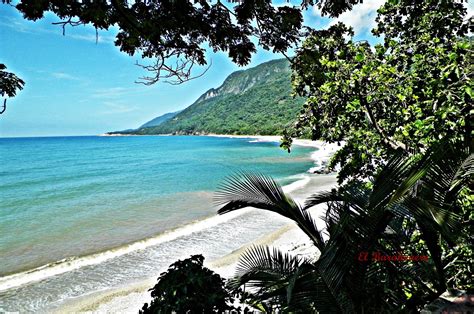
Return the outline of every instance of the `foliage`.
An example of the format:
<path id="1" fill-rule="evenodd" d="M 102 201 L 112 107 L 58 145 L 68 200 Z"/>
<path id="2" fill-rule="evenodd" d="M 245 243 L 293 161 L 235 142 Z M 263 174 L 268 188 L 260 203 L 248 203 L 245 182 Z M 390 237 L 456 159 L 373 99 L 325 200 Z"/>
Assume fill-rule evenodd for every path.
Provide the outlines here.
<path id="1" fill-rule="evenodd" d="M 301 10 L 313 4 L 313 0 L 303 0 L 300 6 L 286 5 L 272 5 L 272 0 L 255 1 L 251 0 L 220 2 L 202 0 L 194 1 L 183 0 L 173 1 L 166 0 L 134 1 L 113 0 L 109 1 L 65 1 L 19 0 L 15 6 L 27 20 L 40 20 L 48 11 L 55 14 L 62 20 L 56 24 L 62 25 L 64 34 L 65 27 L 90 24 L 96 28 L 106 30 L 113 26 L 117 26 L 119 30 L 114 43 L 124 52 L 130 55 L 141 53 L 142 57 L 155 59 L 152 64 L 143 66 L 146 70 L 152 71 L 153 76 L 144 78 L 144 83 L 152 84 L 163 78 L 176 85 L 192 78 L 192 69 L 194 65 L 206 65 L 206 45 L 214 51 L 226 51 L 233 62 L 242 65 L 248 64 L 252 55 L 256 50 L 251 38 L 257 36 L 259 45 L 265 49 L 283 53 L 299 40 L 303 21 Z M 337 15 L 351 8 L 356 1 L 326 1 L 318 1 L 324 14 Z M 2 0 L 2 3 L 11 4 L 13 0 Z"/>
<path id="2" fill-rule="evenodd" d="M 461 2 L 452 0 L 446 1 L 431 0 L 418 2 L 406 0 L 388 1 L 378 10 L 377 26 L 372 33 L 383 38 L 383 43 L 372 46 L 366 41 L 353 41 L 353 30 L 340 22 L 326 30 L 312 31 L 298 51 L 292 66 L 294 71 L 293 82 L 296 93 L 307 98 L 294 132 L 289 132 L 290 136 L 298 135 L 308 127 L 312 132 L 312 137 L 330 142 L 346 141 L 346 145 L 332 158 L 331 167 L 340 164 L 339 180 L 352 179 L 363 179 L 375 175 L 380 166 L 398 149 L 411 153 L 420 153 L 444 139 L 463 141 L 471 145 L 472 139 L 472 118 L 470 110 L 473 102 L 473 57 L 472 38 L 465 37 L 470 27 L 473 31 L 473 19 L 465 20 L 466 10 Z M 289 136 L 283 143 L 284 148 L 292 144 Z"/>
<path id="3" fill-rule="evenodd" d="M 0 96 L 2 97 L 9 96 L 7 97 L 12 97 L 16 96 L 17 90 L 22 90 L 24 85 L 25 84 L 23 80 L 17 77 L 14 73 L 8 72 L 6 70 L 7 67 L 3 64 L 0 64 Z"/>
<path id="4" fill-rule="evenodd" d="M 180 110 L 181 111 L 172 112 L 164 114 L 153 119 L 142 125 L 140 128 L 150 127 L 157 126 L 173 118 L 182 111 Z"/>
<path id="5" fill-rule="evenodd" d="M 217 274 L 203 266 L 204 257 L 201 255 L 194 255 L 187 259 L 177 261 L 171 265 L 167 271 L 161 274 L 156 285 L 150 290 L 153 299 L 149 305 L 145 303 L 140 313 L 189 313 L 220 313 L 237 309 L 230 305 L 234 302 L 234 298 L 224 285 L 224 280 Z"/>
<path id="6" fill-rule="evenodd" d="M 263 175 L 241 174 L 231 178 L 217 194 L 217 201 L 223 204 L 220 214 L 250 206 L 274 212 L 293 220 L 312 241 L 321 253 L 320 258 L 313 262 L 263 247 L 255 247 L 242 256 L 237 276 L 231 281 L 234 287 L 246 286 L 249 304 L 286 311 L 369 313 L 383 312 L 415 311 L 444 292 L 451 280 L 446 274 L 446 268 L 458 258 L 444 256 L 442 246 L 455 247 L 465 238 L 460 223 L 462 209 L 456 201 L 467 187 L 473 184 L 474 159 L 468 150 L 447 145 L 427 150 L 422 159 L 407 156 L 401 153 L 391 158 L 371 183 L 371 188 L 357 182 L 331 191 L 312 195 L 302 208 L 286 194 L 275 181 Z M 374 262 L 371 258 L 377 251 L 384 255 L 430 255 L 427 262 L 402 261 Z M 327 211 L 325 216 L 326 232 L 320 230 L 308 210 L 317 204 L 327 204 Z M 359 259 L 362 252 L 367 252 L 369 260 Z M 472 252 L 472 243 L 467 246 Z"/>
<path id="7" fill-rule="evenodd" d="M 448 286 L 454 287 L 474 293 L 474 282 L 472 279 L 472 275 L 474 268 L 474 223 L 474 202 L 473 185 L 471 180 L 470 184 L 461 188 L 458 196 L 455 201 L 455 205 L 460 216 L 461 221 L 460 232 L 463 236 L 454 246 L 450 247 L 446 245 L 443 246 L 443 259 L 447 261 L 445 266 L 446 274 L 446 278 L 448 278 Z M 463 172 L 472 177 L 474 170 L 472 165 L 474 156 L 470 155 L 470 160 L 466 160 L 465 168 Z"/>
<path id="8" fill-rule="evenodd" d="M 295 98 L 291 96 L 290 70 L 288 60 L 281 59 L 264 63 L 256 67 L 246 70 L 232 73 L 219 88 L 210 90 L 202 95 L 196 102 L 169 120 L 164 122 L 157 126 L 142 128 L 132 131 L 119 133 L 144 134 L 202 134 L 213 133 L 217 134 L 270 135 L 279 135 L 294 119 L 303 102 L 302 98 Z"/>
<path id="9" fill-rule="evenodd" d="M 3 97 L 7 96 L 8 97 L 12 97 L 16 96 L 17 90 L 22 90 L 24 86 L 25 82 L 13 73 L 5 71 L 7 67 L 3 64 L 0 64 L 0 96 Z M 1 115 L 6 109 L 6 104 L 7 100 L 5 99 L 3 103 L 3 107 L 0 113 Z"/>

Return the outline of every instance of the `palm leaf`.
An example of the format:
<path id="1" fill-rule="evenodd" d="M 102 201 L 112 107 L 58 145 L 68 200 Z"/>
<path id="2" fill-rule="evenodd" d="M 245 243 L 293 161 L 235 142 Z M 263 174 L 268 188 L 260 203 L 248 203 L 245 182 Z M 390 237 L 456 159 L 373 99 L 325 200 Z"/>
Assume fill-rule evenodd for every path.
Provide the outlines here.
<path id="1" fill-rule="evenodd" d="M 474 154 L 471 154 L 465 158 L 457 170 L 452 180 L 451 184 L 450 191 L 457 191 L 463 186 L 467 184 L 471 184 L 472 186 L 472 182 L 474 175 Z"/>
<path id="2" fill-rule="evenodd" d="M 216 193 L 215 202 L 219 205 L 223 205 L 218 211 L 219 215 L 247 207 L 253 207 L 274 212 L 292 220 L 298 225 L 313 242 L 319 250 L 323 249 L 325 244 L 321 232 L 319 231 L 315 222 L 309 213 L 303 210 L 291 197 L 286 195 L 279 184 L 270 177 L 260 174 L 243 173 L 243 172 L 228 178 Z"/>
<path id="3" fill-rule="evenodd" d="M 234 287 L 239 287 L 245 285 L 246 289 L 251 289 L 249 294 L 251 301 L 256 302 L 277 303 L 281 305 L 281 310 L 286 311 L 299 311 L 304 310 L 307 312 L 315 309 L 315 303 L 318 309 L 325 309 L 327 313 L 336 312 L 338 308 L 333 297 L 321 279 L 317 271 L 313 265 L 309 260 L 283 253 L 277 249 L 264 246 L 253 246 L 243 254 L 238 264 L 235 277 L 231 279 L 230 284 Z"/>
<path id="4" fill-rule="evenodd" d="M 303 207 L 305 210 L 318 205 L 327 203 L 331 202 L 342 201 L 342 197 L 338 194 L 336 189 L 334 189 L 330 191 L 322 191 L 312 195 L 306 199 L 305 203 Z"/>
<path id="5" fill-rule="evenodd" d="M 288 211 L 290 211 L 297 206 L 294 200 L 286 195 L 279 184 L 270 177 L 262 174 L 241 172 L 235 175 L 228 177 L 222 185 L 218 189 L 215 196 L 215 202 L 219 205 L 225 205 L 217 211 L 221 214 L 246 207 L 257 207 L 263 209 L 267 209 L 285 216 Z"/>
<path id="6" fill-rule="evenodd" d="M 455 232 L 459 227 L 459 217 L 453 210 L 458 192 L 471 182 L 474 171 L 473 156 L 452 146 L 440 147 L 427 151 L 422 158 L 418 159 L 398 154 L 391 158 L 373 182 L 373 188 L 369 190 L 361 185 L 352 185 L 348 187 L 312 195 L 302 208 L 290 197 L 284 194 L 280 186 L 272 179 L 263 175 L 241 173 L 230 178 L 221 188 L 215 200 L 222 205 L 219 214 L 250 206 L 274 212 L 293 220 L 311 239 L 321 252 L 319 260 L 313 263 L 265 247 L 254 247 L 242 257 L 234 284 L 240 286 L 244 285 L 251 290 L 251 299 L 256 305 L 262 299 L 267 309 L 276 303 L 281 305 L 280 311 L 310 312 L 316 309 L 323 312 L 339 312 L 374 311 L 376 305 L 388 309 L 398 309 L 407 301 L 404 292 L 399 290 L 383 295 L 383 300 L 377 299 L 378 291 L 373 289 L 375 281 L 382 280 L 397 287 L 409 278 L 419 291 L 424 291 L 428 297 L 415 297 L 409 300 L 408 308 L 415 309 L 416 305 L 436 295 L 431 283 L 422 280 L 437 277 L 436 287 L 439 292 L 446 287 L 441 256 L 440 236 L 449 241 L 455 241 Z M 423 270 L 420 265 L 408 263 L 402 265 L 390 262 L 379 265 L 355 262 L 360 251 L 380 251 L 390 255 L 392 250 L 399 252 L 410 242 L 414 227 L 420 230 L 435 267 Z M 324 219 L 329 237 L 326 243 L 307 209 L 323 203 L 328 205 Z M 364 298 L 371 298 L 370 291 L 375 294 L 371 307 L 365 307 Z M 364 289 L 367 283 L 373 290 Z"/>

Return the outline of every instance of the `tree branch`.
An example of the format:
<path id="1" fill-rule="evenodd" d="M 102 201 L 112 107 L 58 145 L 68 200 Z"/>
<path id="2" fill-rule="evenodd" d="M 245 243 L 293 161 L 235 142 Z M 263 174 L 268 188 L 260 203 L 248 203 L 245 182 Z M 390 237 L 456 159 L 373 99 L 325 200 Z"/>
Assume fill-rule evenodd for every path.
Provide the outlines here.
<path id="1" fill-rule="evenodd" d="M 4 99 L 3 107 L 1 111 L 0 110 L 0 114 L 2 114 L 6 111 L 6 107 L 7 99 Z"/>
<path id="2" fill-rule="evenodd" d="M 380 136 L 384 144 L 390 147 L 395 150 L 400 149 L 407 151 L 407 147 L 405 144 L 393 141 L 390 137 L 386 135 L 384 131 L 379 125 L 367 101 L 366 97 L 361 94 L 360 92 L 360 87 L 358 83 L 356 83 L 356 89 L 359 90 L 359 96 L 358 94 L 359 100 L 360 102 L 365 109 L 366 115 L 369 121 L 373 126 L 377 132 Z"/>
<path id="3" fill-rule="evenodd" d="M 149 86 L 154 84 L 161 80 L 172 85 L 178 85 L 191 80 L 198 78 L 202 76 L 208 71 L 212 64 L 212 60 L 202 73 L 195 76 L 191 76 L 193 67 L 196 63 L 194 59 L 185 59 L 187 60 L 179 59 L 177 60 L 174 66 L 165 63 L 166 59 L 174 55 L 172 54 L 167 56 L 163 56 L 159 58 L 154 65 L 143 65 L 138 63 L 138 60 L 136 65 L 150 72 L 156 73 L 156 75 L 152 77 L 150 76 L 145 76 L 140 78 L 141 81 L 135 81 L 135 83 Z M 161 74 L 163 70 L 166 74 Z M 167 80 L 171 78 L 174 78 L 174 80 Z"/>
<path id="4" fill-rule="evenodd" d="M 66 25 L 71 25 L 72 27 L 81 25 L 85 25 L 85 23 L 79 20 L 77 21 L 73 21 L 71 16 L 69 19 L 65 21 L 55 22 L 52 23 L 52 25 L 61 25 L 62 27 L 62 33 L 64 37 L 65 35 L 65 31 Z"/>

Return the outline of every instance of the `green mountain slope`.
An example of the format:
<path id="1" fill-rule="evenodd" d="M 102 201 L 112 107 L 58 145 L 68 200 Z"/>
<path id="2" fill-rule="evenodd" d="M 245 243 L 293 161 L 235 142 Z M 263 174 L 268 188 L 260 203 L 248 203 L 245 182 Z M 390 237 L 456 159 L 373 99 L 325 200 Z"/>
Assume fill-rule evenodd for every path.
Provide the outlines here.
<path id="1" fill-rule="evenodd" d="M 198 98 L 193 104 L 169 120 L 164 122 L 157 126 L 140 128 L 130 133 L 135 134 L 206 134 L 210 133 L 225 134 L 243 134 L 248 135 L 252 134 L 269 135 L 281 134 L 282 130 L 294 121 L 303 103 L 303 99 L 291 97 L 291 85 L 290 78 L 291 74 L 288 61 L 284 59 L 267 62 L 253 68 L 232 73 L 219 88 L 211 89 Z"/>
<path id="2" fill-rule="evenodd" d="M 182 111 L 177 111 L 175 112 L 167 113 L 157 117 L 151 120 L 139 127 L 140 128 L 152 127 L 157 126 L 171 119 L 181 112 Z"/>

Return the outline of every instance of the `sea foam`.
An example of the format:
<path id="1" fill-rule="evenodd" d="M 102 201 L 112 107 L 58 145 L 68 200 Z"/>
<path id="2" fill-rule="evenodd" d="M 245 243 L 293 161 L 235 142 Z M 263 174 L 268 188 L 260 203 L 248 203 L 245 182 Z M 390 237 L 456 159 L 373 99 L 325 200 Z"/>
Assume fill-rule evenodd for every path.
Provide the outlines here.
<path id="1" fill-rule="evenodd" d="M 187 236 L 199 231 L 216 226 L 244 214 L 251 209 L 244 209 L 237 211 L 228 213 L 225 215 L 218 215 L 189 223 L 184 226 L 171 230 L 167 231 L 156 236 L 102 252 L 80 257 L 70 257 L 29 270 L 0 278 L 0 291 L 6 290 L 33 282 L 38 281 L 83 267 L 102 263 L 110 259 L 140 250 L 144 250 L 149 247 L 162 243 L 171 241 L 180 237 Z M 303 187 L 310 181 L 310 177 L 303 175 L 302 178 L 283 187 L 284 192 L 288 193 Z"/>

